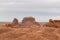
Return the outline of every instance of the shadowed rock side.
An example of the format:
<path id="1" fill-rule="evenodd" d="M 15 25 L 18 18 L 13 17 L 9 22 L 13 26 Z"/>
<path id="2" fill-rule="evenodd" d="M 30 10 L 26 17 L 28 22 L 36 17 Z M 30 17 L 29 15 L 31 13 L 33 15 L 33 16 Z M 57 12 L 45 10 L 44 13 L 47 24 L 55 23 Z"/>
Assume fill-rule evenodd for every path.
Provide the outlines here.
<path id="1" fill-rule="evenodd" d="M 60 20 L 54 20 L 50 19 L 48 23 L 44 24 L 44 26 L 49 27 L 51 27 L 60 28 Z"/>

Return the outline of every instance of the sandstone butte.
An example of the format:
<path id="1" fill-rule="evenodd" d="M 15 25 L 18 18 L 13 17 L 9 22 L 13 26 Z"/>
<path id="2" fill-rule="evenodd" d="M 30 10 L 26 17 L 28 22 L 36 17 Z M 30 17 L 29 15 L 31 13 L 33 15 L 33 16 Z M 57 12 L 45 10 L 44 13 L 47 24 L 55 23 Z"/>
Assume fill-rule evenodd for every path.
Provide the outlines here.
<path id="1" fill-rule="evenodd" d="M 36 22 L 35 18 L 31 17 L 24 17 L 21 23 L 19 23 L 17 18 L 14 18 L 12 22 L 13 23 L 7 24 L 6 25 L 7 27 L 11 27 L 9 26 L 14 27 L 22 27 L 22 28 L 26 27 L 30 28 L 31 27 L 40 27 L 40 24 L 37 22 Z"/>
<path id="2" fill-rule="evenodd" d="M 3 22 L 0 22 L 0 40 L 60 40 L 60 20 L 55 20 L 49 19 L 49 22 L 41 22 L 43 23 L 36 22 L 35 18 L 31 17 L 24 17 L 22 21 L 23 22 L 18 22 L 18 19 L 16 18 L 15 17 L 11 23 L 5 22 L 1 23 Z"/>

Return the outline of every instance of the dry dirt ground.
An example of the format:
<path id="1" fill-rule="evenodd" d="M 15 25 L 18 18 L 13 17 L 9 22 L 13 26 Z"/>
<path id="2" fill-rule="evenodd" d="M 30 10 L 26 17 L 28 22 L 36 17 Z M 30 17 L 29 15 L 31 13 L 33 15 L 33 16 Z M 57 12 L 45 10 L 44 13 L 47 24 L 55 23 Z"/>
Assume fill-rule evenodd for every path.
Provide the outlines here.
<path id="1" fill-rule="evenodd" d="M 60 28 L 47 27 L 43 27 L 41 24 L 41 27 L 37 28 L 17 28 L 5 27 L 3 23 L 1 24 L 0 22 L 0 40 L 60 40 Z M 3 25 L 2 26 L 2 24 L 3 24 Z"/>

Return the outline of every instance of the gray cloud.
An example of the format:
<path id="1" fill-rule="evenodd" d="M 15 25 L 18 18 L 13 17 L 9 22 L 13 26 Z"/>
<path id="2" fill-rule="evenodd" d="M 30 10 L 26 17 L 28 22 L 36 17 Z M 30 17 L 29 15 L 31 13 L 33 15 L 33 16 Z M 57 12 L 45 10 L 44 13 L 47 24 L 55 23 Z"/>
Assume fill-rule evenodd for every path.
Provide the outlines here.
<path id="1" fill-rule="evenodd" d="M 6 18 L 6 20 L 9 20 L 10 16 L 12 18 L 17 17 L 17 18 L 21 17 L 22 18 L 24 16 L 35 16 L 37 19 L 40 15 L 41 20 L 40 18 L 41 22 L 43 20 L 44 21 L 42 17 L 42 16 L 46 18 L 46 20 L 51 17 L 47 17 L 49 16 L 53 16 L 58 18 L 60 17 L 56 17 L 60 15 L 60 1 L 58 0 L 0 0 L 0 17 L 2 20 Z"/>

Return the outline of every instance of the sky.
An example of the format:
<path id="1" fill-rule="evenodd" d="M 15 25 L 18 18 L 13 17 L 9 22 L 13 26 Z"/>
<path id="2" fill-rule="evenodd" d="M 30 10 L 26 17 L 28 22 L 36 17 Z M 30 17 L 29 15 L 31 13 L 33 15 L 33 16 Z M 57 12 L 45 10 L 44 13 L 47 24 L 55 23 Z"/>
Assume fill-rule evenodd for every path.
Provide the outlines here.
<path id="1" fill-rule="evenodd" d="M 49 20 L 50 19 L 59 19 L 60 21 L 60 0 L 0 0 L 0 21 L 12 21 L 14 17 L 15 18 L 17 18 L 20 22 L 23 18 L 24 17 L 29 17 L 29 16 L 37 18 L 36 19 L 36 21 L 41 22 L 45 22 Z"/>

